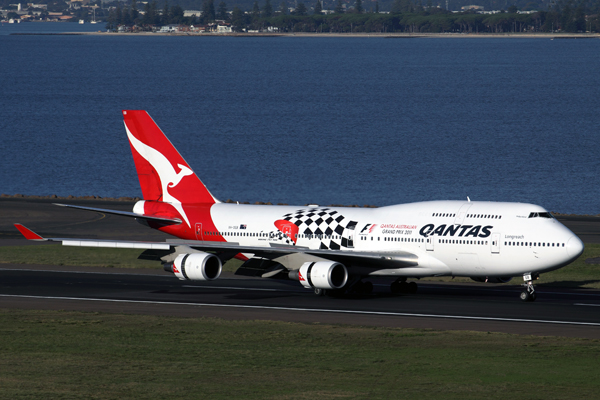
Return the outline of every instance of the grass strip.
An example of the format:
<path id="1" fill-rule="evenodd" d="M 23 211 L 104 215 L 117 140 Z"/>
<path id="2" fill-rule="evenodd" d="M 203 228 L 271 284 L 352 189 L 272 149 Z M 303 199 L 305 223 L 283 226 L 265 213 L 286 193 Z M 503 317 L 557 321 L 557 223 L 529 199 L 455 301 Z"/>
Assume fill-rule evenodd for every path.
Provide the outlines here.
<path id="1" fill-rule="evenodd" d="M 0 398 L 13 399 L 36 398 L 78 398 L 127 399 L 153 398 L 230 399 L 365 399 L 411 398 L 428 399 L 507 398 L 522 399 L 596 398 L 600 388 L 597 377 L 600 355 L 600 341 L 586 339 L 524 336 L 492 333 L 365 327 L 254 321 L 229 321 L 205 318 L 182 318 L 55 311 L 0 310 Z"/>
<path id="2" fill-rule="evenodd" d="M 88 247 L 78 247 L 64 246 L 56 244 L 42 244 L 38 245 L 16 246 L 0 246 L 0 263 L 40 265 L 58 265 L 100 267 L 117 268 L 153 268 L 162 269 L 160 262 L 136 259 L 144 250 L 134 249 L 100 248 Z"/>
<path id="3" fill-rule="evenodd" d="M 39 265 L 60 265 L 117 268 L 152 268 L 162 270 L 161 262 L 137 259 L 143 250 L 135 249 L 127 249 L 105 248 L 63 246 L 56 244 L 41 244 L 39 245 L 17 246 L 0 246 L 0 263 Z M 233 258 L 224 265 L 224 271 L 235 272 L 242 262 Z"/>
<path id="4" fill-rule="evenodd" d="M 39 264 L 105 267 L 132 268 L 149 268 L 162 269 L 161 264 L 155 261 L 141 260 L 136 259 L 142 251 L 134 249 L 123 249 L 80 247 L 70 247 L 51 244 L 43 244 L 35 246 L 0 246 L 0 263 L 27 264 Z M 584 252 L 578 259 L 571 264 L 558 270 L 542 274 L 536 285 L 541 285 L 584 288 L 600 288 L 600 264 L 589 264 L 584 261 L 588 259 L 600 257 L 600 244 L 586 244 Z M 427 281 L 473 282 L 468 278 L 461 278 L 437 277 L 423 279 Z M 223 266 L 225 271 L 235 272 L 242 262 L 238 260 L 232 259 Z M 510 284 L 521 283 L 520 279 L 515 278 Z"/>

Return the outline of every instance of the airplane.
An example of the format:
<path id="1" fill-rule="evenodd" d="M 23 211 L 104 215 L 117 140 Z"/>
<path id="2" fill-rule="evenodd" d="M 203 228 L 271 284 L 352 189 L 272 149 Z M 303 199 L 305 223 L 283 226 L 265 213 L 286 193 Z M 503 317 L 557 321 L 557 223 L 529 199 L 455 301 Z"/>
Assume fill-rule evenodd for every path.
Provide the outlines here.
<path id="1" fill-rule="evenodd" d="M 146 111 L 124 110 L 123 118 L 143 196 L 129 212 L 72 205 L 58 204 L 67 207 L 134 218 L 140 223 L 176 237 L 162 242 L 145 242 L 42 237 L 20 224 L 14 225 L 29 240 L 58 241 L 67 246 L 137 248 L 145 250 L 139 258 L 161 260 L 164 269 L 182 280 L 210 281 L 219 278 L 223 263 L 235 257 L 244 261 L 235 274 L 295 280 L 318 295 L 335 295 L 352 293 L 369 294 L 374 288 L 368 278 L 383 277 L 389 278 L 391 293 L 416 293 L 417 283 L 407 280 L 428 277 L 467 277 L 479 282 L 505 283 L 514 277 L 522 277 L 524 289 L 519 295 L 522 301 L 533 301 L 537 298 L 533 282 L 543 273 L 566 266 L 582 254 L 584 247 L 582 241 L 541 206 L 521 203 L 466 201 L 429 201 L 370 208 L 335 207 L 314 205 L 301 206 L 257 205 L 220 202 L 205 186 Z"/>

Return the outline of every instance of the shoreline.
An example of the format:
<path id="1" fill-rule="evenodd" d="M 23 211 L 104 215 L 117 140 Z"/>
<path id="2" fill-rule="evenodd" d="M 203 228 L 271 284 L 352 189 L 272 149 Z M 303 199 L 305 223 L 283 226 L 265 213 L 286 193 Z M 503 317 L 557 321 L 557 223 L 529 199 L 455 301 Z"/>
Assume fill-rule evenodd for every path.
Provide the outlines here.
<path id="1" fill-rule="evenodd" d="M 115 32 L 98 31 L 94 32 L 29 33 L 14 32 L 9 35 L 23 35 L 46 36 L 66 35 L 71 36 L 75 35 L 112 36 L 163 36 L 218 37 L 272 37 L 321 38 L 388 38 L 392 39 L 396 38 L 401 39 L 454 38 L 471 38 L 475 39 L 490 38 L 516 38 L 521 39 L 525 38 L 546 39 L 600 39 L 600 33 L 583 33 L 579 34 L 565 33 L 564 34 L 558 33 L 379 33 L 375 32 L 367 33 L 308 33 L 304 32 L 290 33 L 201 33 L 179 32 L 164 33 L 156 32 Z"/>

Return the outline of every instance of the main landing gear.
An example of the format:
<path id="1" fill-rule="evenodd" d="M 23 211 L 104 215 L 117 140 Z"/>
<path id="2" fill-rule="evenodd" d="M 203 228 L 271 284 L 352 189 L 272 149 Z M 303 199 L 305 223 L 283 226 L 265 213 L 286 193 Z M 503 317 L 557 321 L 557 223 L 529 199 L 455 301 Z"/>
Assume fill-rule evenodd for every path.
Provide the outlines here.
<path id="1" fill-rule="evenodd" d="M 369 281 L 362 281 L 360 277 L 356 277 L 347 284 L 342 289 L 326 289 L 314 288 L 315 295 L 320 296 L 324 296 L 324 295 L 337 297 L 338 296 L 342 296 L 350 294 L 363 295 L 369 295 L 374 291 L 373 283 Z M 393 294 L 414 294 L 418 291 L 418 286 L 416 282 L 407 282 L 407 278 L 403 277 L 391 282 L 390 289 Z"/>
<path id="2" fill-rule="evenodd" d="M 328 295 L 329 296 L 341 296 L 353 293 L 359 295 L 370 295 L 373 291 L 373 286 L 372 282 L 368 281 L 363 281 L 358 278 L 347 284 L 344 288 L 338 289 L 323 289 L 315 288 L 314 291 L 315 295 L 320 296 Z"/>
<path id="3" fill-rule="evenodd" d="M 392 293 L 397 294 L 413 294 L 417 292 L 418 286 L 416 282 L 406 282 L 406 278 L 402 277 L 404 278 L 399 278 L 390 285 L 390 289 Z"/>
<path id="4" fill-rule="evenodd" d="M 520 294 L 520 300 L 527 302 L 532 302 L 536 300 L 536 295 L 533 283 L 533 280 L 539 279 L 539 276 L 535 274 L 524 274 L 523 277 L 524 283 L 522 284 L 525 288 Z"/>

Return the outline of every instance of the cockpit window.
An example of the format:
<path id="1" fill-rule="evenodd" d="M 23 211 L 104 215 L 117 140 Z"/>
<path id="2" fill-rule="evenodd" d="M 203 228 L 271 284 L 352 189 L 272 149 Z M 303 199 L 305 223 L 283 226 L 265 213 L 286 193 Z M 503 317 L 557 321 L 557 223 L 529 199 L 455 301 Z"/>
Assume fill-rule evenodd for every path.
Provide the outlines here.
<path id="1" fill-rule="evenodd" d="M 543 218 L 547 218 L 551 219 L 553 218 L 551 214 L 548 212 L 531 212 L 528 218 L 537 218 L 535 217 Z"/>

